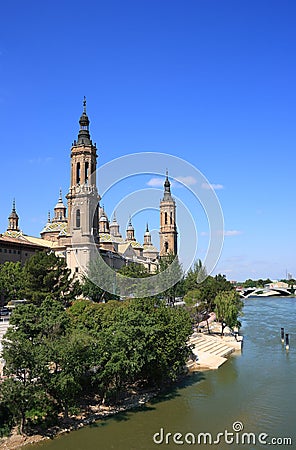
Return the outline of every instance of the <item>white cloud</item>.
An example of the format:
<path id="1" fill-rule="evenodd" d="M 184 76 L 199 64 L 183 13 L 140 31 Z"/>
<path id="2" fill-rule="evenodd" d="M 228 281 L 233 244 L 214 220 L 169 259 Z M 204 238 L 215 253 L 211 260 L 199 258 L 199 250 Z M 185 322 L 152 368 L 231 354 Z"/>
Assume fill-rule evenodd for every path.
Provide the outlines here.
<path id="1" fill-rule="evenodd" d="M 208 190 L 212 189 L 215 190 L 219 190 L 224 189 L 224 186 L 221 184 L 214 184 L 202 183 L 202 188 L 204 189 L 208 189 Z"/>
<path id="2" fill-rule="evenodd" d="M 197 182 L 196 178 L 195 178 L 192 176 L 179 176 L 175 178 L 177 181 L 184 184 L 188 186 L 196 184 Z"/>
<path id="3" fill-rule="evenodd" d="M 234 236 L 241 235 L 242 233 L 242 231 L 238 230 L 223 230 L 225 231 L 220 231 L 216 232 L 220 235 L 223 234 L 225 236 Z M 200 233 L 200 236 L 208 236 L 211 234 L 208 232 L 204 231 Z"/>
<path id="4" fill-rule="evenodd" d="M 241 235 L 242 233 L 242 231 L 238 230 L 225 230 L 224 232 L 224 236 L 234 236 Z"/>
<path id="5" fill-rule="evenodd" d="M 197 180 L 192 176 L 177 176 L 179 177 L 175 177 L 175 180 L 180 183 L 179 184 L 171 180 L 170 181 L 172 187 L 182 187 L 181 183 L 182 184 L 186 186 L 190 186 L 196 184 Z M 148 186 L 155 187 L 163 187 L 163 186 L 165 179 L 164 177 L 152 177 L 147 183 Z"/>
<path id="6" fill-rule="evenodd" d="M 154 187 L 162 187 L 164 183 L 164 178 L 156 177 L 152 178 L 147 182 L 148 187 L 149 186 Z"/>

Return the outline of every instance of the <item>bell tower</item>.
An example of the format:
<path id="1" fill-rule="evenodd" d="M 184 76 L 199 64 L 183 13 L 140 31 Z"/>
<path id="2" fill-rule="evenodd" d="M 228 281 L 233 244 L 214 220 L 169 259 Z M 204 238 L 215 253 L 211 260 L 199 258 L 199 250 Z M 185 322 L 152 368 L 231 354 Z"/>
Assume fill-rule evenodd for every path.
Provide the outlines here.
<path id="1" fill-rule="evenodd" d="M 159 231 L 160 239 L 160 257 L 168 256 L 170 254 L 177 255 L 177 238 L 176 215 L 176 206 L 175 201 L 171 195 L 170 184 L 168 177 L 168 171 L 166 171 L 166 178 L 164 184 L 164 195 L 160 203 L 160 233 Z"/>
<path id="2" fill-rule="evenodd" d="M 97 152 L 96 144 L 93 144 L 90 138 L 89 127 L 90 122 L 86 112 L 86 100 L 84 96 L 82 115 L 79 120 L 80 130 L 79 128 L 78 139 L 73 142 L 71 150 L 71 175 L 69 192 L 66 197 L 68 201 L 68 231 L 71 238 L 71 245 L 67 250 L 67 263 L 73 272 L 80 272 L 81 268 L 87 268 L 91 258 L 92 252 L 96 250 L 95 247 L 98 242 L 98 207 L 99 197 L 96 184 L 96 174 Z"/>

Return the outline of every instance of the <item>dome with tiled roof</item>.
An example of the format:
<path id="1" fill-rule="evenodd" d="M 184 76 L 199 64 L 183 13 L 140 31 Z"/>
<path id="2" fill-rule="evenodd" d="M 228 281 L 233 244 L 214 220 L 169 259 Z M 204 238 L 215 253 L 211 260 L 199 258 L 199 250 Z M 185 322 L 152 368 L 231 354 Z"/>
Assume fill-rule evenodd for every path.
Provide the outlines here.
<path id="1" fill-rule="evenodd" d="M 66 231 L 67 229 L 67 223 L 63 222 L 47 222 L 40 234 L 51 232 L 59 232 Z"/>

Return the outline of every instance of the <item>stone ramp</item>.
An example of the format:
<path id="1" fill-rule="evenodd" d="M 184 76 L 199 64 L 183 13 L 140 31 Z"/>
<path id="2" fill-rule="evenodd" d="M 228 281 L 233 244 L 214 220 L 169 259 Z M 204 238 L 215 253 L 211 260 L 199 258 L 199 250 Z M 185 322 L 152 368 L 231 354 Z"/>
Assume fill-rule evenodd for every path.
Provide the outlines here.
<path id="1" fill-rule="evenodd" d="M 236 350 L 228 343 L 224 343 L 220 338 L 202 335 L 197 336 L 190 339 L 190 344 L 193 344 L 196 350 L 209 353 L 213 355 L 224 357 L 228 356 Z"/>
<path id="2" fill-rule="evenodd" d="M 195 333 L 190 337 L 188 344 L 193 347 L 191 352 L 196 355 L 197 355 L 198 359 L 196 363 L 187 366 L 191 370 L 216 369 L 220 367 L 223 363 L 227 361 L 227 356 L 228 356 L 235 351 L 235 346 L 232 346 L 230 342 L 223 342 L 221 338 L 216 336 L 206 335 L 199 333 Z"/>

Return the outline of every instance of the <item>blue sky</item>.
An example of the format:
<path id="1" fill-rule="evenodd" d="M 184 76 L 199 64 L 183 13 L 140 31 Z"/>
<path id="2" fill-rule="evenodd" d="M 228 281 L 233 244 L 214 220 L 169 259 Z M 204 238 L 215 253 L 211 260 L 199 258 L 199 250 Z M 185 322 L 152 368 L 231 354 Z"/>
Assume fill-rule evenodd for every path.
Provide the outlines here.
<path id="1" fill-rule="evenodd" d="M 21 227 L 26 234 L 38 235 L 47 217 L 47 211 L 55 206 L 60 186 L 65 194 L 69 187 L 69 154 L 72 141 L 76 138 L 83 96 L 87 97 L 92 137 L 99 149 L 99 166 L 121 156 L 137 152 L 162 152 L 183 158 L 200 170 L 215 188 L 223 210 L 225 225 L 225 238 L 223 251 L 215 271 L 225 273 L 229 279 L 239 280 L 262 277 L 283 278 L 287 270 L 296 277 L 295 240 L 296 207 L 295 203 L 296 97 L 295 83 L 296 5 L 294 1 L 177 0 L 118 0 L 78 2 L 74 0 L 52 1 L 19 0 L 4 3 L 1 8 L 0 53 L 0 102 L 2 187 L 0 197 L 0 230 L 5 231 L 12 201 L 15 196 Z M 197 225 L 201 254 L 206 245 L 207 233 L 201 212 L 192 205 L 192 214 Z M 142 240 L 142 230 L 147 219 L 135 216 L 138 240 Z M 105 207 L 110 215 L 118 193 L 115 189 Z M 135 178 L 130 186 L 140 189 L 146 186 L 149 180 Z M 190 197 L 177 188 L 174 193 L 190 203 Z M 157 229 L 158 219 L 154 213 L 150 227 Z M 189 248 L 192 242 L 179 234 Z"/>

